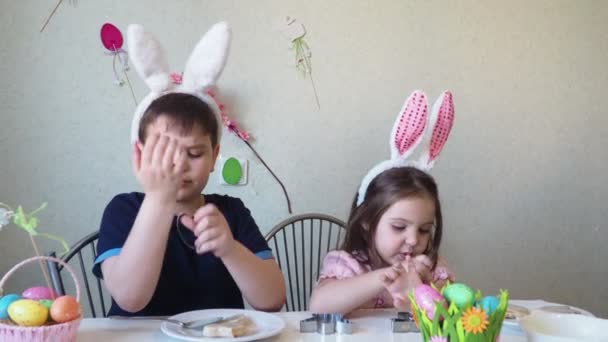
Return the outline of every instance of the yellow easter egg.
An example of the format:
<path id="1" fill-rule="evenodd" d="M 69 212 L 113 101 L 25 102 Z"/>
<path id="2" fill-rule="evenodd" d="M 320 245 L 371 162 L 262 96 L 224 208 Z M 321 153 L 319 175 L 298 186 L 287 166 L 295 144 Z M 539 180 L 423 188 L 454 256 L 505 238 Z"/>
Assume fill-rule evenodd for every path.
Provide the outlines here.
<path id="1" fill-rule="evenodd" d="M 49 310 L 45 306 L 36 301 L 27 299 L 21 299 L 10 304 L 8 308 L 8 315 L 12 321 L 21 326 L 35 327 L 43 325 L 48 320 Z"/>

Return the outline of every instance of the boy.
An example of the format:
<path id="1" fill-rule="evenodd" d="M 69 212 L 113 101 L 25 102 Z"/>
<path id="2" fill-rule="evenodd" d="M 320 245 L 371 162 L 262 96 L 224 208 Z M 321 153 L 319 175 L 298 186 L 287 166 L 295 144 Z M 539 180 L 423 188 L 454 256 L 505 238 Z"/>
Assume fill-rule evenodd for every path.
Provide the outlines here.
<path id="1" fill-rule="evenodd" d="M 137 107 L 132 128 L 133 151 L 132 156 L 134 174 L 145 193 L 118 194 L 107 206 L 102 217 L 97 248 L 98 254 L 93 270 L 97 277 L 102 278 L 113 299 L 108 315 L 140 316 L 171 315 L 187 311 L 209 308 L 243 308 L 243 296 L 253 308 L 267 311 L 280 309 L 285 301 L 285 286 L 282 274 L 249 211 L 239 199 L 220 195 L 202 195 L 219 152 L 221 132 L 219 109 L 202 91 L 216 80 L 223 68 L 229 44 L 229 30 L 225 22 L 213 26 L 195 48 L 187 65 L 183 84 L 176 88 L 171 82 L 160 44 L 140 26 L 129 26 L 128 36 L 130 56 L 136 69 L 152 91 Z"/>
<path id="2" fill-rule="evenodd" d="M 171 315 L 186 311 L 207 308 L 243 308 L 241 292 L 254 308 L 262 310 L 276 310 L 281 308 L 285 299 L 284 280 L 269 248 L 249 212 L 240 200 L 229 196 L 201 195 L 219 152 L 216 133 L 218 124 L 210 108 L 198 98 L 189 94 L 171 93 L 154 100 L 142 117 L 139 133 L 140 141 L 133 147 L 133 170 L 145 193 L 118 194 L 108 205 L 102 219 L 98 249 L 99 256 L 94 267 L 95 274 L 103 279 L 113 298 L 109 315 Z"/>

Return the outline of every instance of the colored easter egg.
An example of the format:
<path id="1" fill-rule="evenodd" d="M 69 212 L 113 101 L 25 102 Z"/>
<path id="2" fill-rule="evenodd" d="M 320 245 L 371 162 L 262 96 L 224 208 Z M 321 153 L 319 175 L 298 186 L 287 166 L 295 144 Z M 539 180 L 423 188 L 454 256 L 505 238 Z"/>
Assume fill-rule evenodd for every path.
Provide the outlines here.
<path id="1" fill-rule="evenodd" d="M 419 284 L 414 290 L 414 299 L 416 303 L 426 314 L 429 319 L 433 320 L 435 314 L 436 302 L 439 302 L 443 307 L 447 308 L 447 304 L 445 300 L 437 290 L 430 286 L 425 284 Z"/>
<path id="2" fill-rule="evenodd" d="M 33 327 L 42 325 L 48 320 L 48 310 L 43 305 L 36 301 L 28 299 L 21 299 L 11 303 L 8 308 L 8 315 L 12 321 L 21 326 L 26 326 Z"/>
<path id="3" fill-rule="evenodd" d="M 66 295 L 67 296 L 62 296 L 56 299 L 55 300 L 52 305 L 50 311 L 51 318 L 56 322 L 61 323 L 68 322 L 80 317 L 81 313 L 79 304 L 74 297 Z"/>
<path id="4" fill-rule="evenodd" d="M 21 296 L 20 296 L 16 294 L 9 294 L 0 298 L 0 320 L 4 320 L 8 319 L 8 308 L 10 304 L 17 300 L 21 299 Z"/>
<path id="5" fill-rule="evenodd" d="M 46 299 L 51 299 L 51 300 L 59 296 L 51 289 L 47 287 L 39 286 L 36 287 L 32 287 L 27 289 L 22 293 L 22 297 L 26 299 L 37 300 L 35 301 Z"/>
<path id="6" fill-rule="evenodd" d="M 443 292 L 444 297 L 448 300 L 449 303 L 454 303 L 461 311 L 473 305 L 474 303 L 475 297 L 474 293 L 472 289 L 466 285 L 461 283 L 454 283 L 445 288 Z"/>
<path id="7" fill-rule="evenodd" d="M 478 302 L 478 306 L 484 310 L 488 316 L 489 316 L 495 312 L 499 304 L 499 301 L 497 297 L 493 296 L 487 296 L 483 298 Z"/>
<path id="8" fill-rule="evenodd" d="M 49 300 L 43 299 L 45 300 L 39 300 L 39 304 L 40 303 L 44 306 L 49 310 L 50 310 L 51 306 L 52 306 L 53 300 Z"/>

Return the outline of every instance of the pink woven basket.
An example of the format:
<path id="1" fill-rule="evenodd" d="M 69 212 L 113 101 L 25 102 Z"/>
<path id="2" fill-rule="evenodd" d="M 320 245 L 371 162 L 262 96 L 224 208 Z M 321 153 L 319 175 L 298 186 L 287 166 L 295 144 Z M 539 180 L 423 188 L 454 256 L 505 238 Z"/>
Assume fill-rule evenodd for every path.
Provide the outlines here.
<path id="1" fill-rule="evenodd" d="M 37 327 L 23 327 L 15 325 L 5 324 L 0 321 L 0 341 L 23 342 L 66 342 L 75 341 L 78 328 L 80 324 L 82 317 L 69 322 L 58 324 L 48 325 Z M 20 268 L 25 265 L 36 261 L 49 260 L 61 264 L 70 274 L 75 284 L 76 290 L 76 299 L 79 303 L 80 295 L 80 286 L 76 276 L 72 268 L 63 261 L 56 258 L 43 256 L 39 256 L 24 260 L 13 267 L 4 275 L 0 281 L 0 290 L 3 289 L 5 282 Z"/>

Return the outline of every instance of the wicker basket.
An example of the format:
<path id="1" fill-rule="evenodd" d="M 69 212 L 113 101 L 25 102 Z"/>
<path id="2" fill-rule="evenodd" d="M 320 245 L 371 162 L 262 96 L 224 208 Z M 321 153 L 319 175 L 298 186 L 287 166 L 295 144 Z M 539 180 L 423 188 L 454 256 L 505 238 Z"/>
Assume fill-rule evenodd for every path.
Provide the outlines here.
<path id="1" fill-rule="evenodd" d="M 41 327 L 24 327 L 15 325 L 7 324 L 0 322 L 0 341 L 29 342 L 58 342 L 56 341 L 66 342 L 75 341 L 78 328 L 83 316 L 69 322 L 58 324 L 39 326 Z M 61 260 L 56 258 L 43 256 L 39 256 L 24 260 L 16 265 L 7 272 L 0 281 L 0 290 L 4 287 L 5 282 L 20 268 L 25 265 L 36 261 L 49 260 L 61 264 L 70 274 L 75 284 L 76 290 L 76 300 L 79 301 L 80 297 L 80 285 L 74 272 L 71 267 Z"/>

